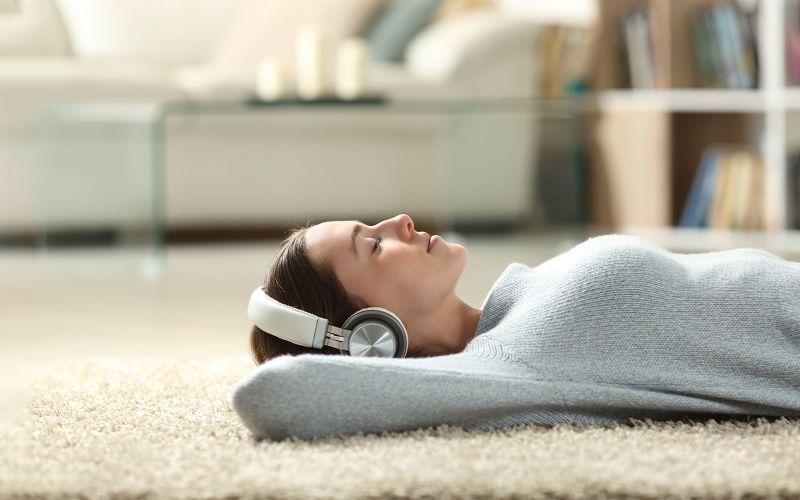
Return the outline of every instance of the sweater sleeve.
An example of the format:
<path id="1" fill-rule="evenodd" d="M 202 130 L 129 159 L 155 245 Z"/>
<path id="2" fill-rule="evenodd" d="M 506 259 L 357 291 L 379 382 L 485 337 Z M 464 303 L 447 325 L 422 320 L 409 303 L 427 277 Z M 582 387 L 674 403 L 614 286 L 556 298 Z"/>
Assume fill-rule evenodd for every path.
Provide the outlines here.
<path id="1" fill-rule="evenodd" d="M 465 428 L 488 429 L 529 422 L 548 426 L 556 423 L 557 410 L 563 407 L 563 398 L 544 382 L 533 380 L 524 368 L 508 360 L 477 357 L 464 352 L 452 355 L 424 358 L 357 358 L 311 354 L 278 357 L 259 366 L 236 385 L 230 400 L 240 419 L 255 437 L 277 440 L 293 437 L 302 439 L 338 435 L 408 430 L 447 424 Z"/>

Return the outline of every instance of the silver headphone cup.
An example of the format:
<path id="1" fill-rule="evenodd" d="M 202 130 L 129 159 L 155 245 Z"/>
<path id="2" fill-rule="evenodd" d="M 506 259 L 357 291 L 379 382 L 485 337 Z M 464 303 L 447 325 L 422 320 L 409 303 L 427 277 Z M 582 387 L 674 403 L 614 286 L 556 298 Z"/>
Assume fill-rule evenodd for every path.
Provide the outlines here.
<path id="1" fill-rule="evenodd" d="M 380 308 L 368 308 L 358 311 L 345 321 L 342 328 L 351 331 L 347 345 L 341 351 L 352 356 L 373 357 L 405 357 L 408 349 L 408 337 L 404 326 L 397 316 L 387 310 Z"/>
<path id="2" fill-rule="evenodd" d="M 375 320 L 368 320 L 360 323 L 352 330 L 348 345 L 348 351 L 351 356 L 376 357 L 393 357 L 397 351 L 398 343 L 392 330 L 385 323 Z"/>

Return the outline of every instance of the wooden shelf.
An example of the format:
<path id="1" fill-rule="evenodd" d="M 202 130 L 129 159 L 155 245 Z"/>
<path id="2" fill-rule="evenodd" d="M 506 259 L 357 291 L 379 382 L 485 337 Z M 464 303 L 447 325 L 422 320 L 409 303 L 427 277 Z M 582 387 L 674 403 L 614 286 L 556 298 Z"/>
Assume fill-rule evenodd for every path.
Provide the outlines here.
<path id="1" fill-rule="evenodd" d="M 651 17 L 649 21 L 656 33 L 652 48 L 655 66 L 655 83 L 658 88 L 689 88 L 698 86 L 699 78 L 694 68 L 693 39 L 692 23 L 694 17 L 699 10 L 715 4 L 720 0 L 602 0 L 598 2 L 601 26 L 598 51 L 594 60 L 596 67 L 594 73 L 594 88 L 603 90 L 630 87 L 630 79 L 625 68 L 625 42 L 621 31 L 621 18 L 628 12 L 637 7 L 646 7 Z"/>
<path id="2" fill-rule="evenodd" d="M 755 113 L 766 112 L 769 107 L 773 105 L 769 100 L 770 94 L 762 90 L 688 89 L 668 89 L 666 90 L 606 90 L 595 93 L 593 105 L 599 110 L 617 111 L 660 110 L 666 112 L 708 112 Z M 800 112 L 800 87 L 786 87 L 776 95 L 777 101 L 774 105 L 789 112 Z"/>
<path id="3" fill-rule="evenodd" d="M 791 228 L 790 214 L 796 201 L 789 198 L 787 192 L 787 152 L 800 146 L 800 86 L 786 86 L 785 47 L 785 0 L 754 0 L 757 43 L 759 88 L 751 90 L 701 88 L 695 65 L 692 24 L 697 13 L 722 0 L 604 0 L 599 2 L 601 26 L 593 77 L 594 91 L 589 120 L 592 131 L 590 174 L 590 223 L 615 226 L 646 226 L 684 231 L 676 227 L 703 151 L 713 143 L 740 147 L 759 156 L 765 165 L 763 197 L 766 235 Z M 654 56 L 657 66 L 657 90 L 630 89 L 626 71 L 621 19 L 636 6 L 646 6 L 651 14 Z M 698 229 L 687 233 L 698 238 L 710 229 Z M 713 247 L 718 239 L 701 239 Z"/>
<path id="4" fill-rule="evenodd" d="M 596 106 L 601 111 L 607 110 L 622 111 L 649 110 L 661 110 L 667 112 L 731 112 L 756 113 L 765 111 L 767 104 L 765 92 L 758 90 L 694 89 L 676 89 L 672 90 L 610 90 L 602 91 L 596 94 Z M 800 107 L 800 89 L 797 89 L 797 103 Z"/>

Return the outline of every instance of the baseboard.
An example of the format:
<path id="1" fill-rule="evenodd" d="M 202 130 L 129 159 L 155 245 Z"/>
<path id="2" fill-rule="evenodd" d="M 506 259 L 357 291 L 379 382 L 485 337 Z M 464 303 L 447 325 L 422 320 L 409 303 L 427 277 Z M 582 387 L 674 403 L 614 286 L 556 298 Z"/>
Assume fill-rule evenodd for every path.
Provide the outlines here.
<path id="1" fill-rule="evenodd" d="M 52 231 L 45 236 L 42 232 L 24 231 L 0 233 L 0 248 L 32 248 L 43 245 L 62 247 L 82 247 L 109 246 L 148 243 L 153 236 L 148 230 L 121 230 L 117 228 L 76 228 Z M 170 226 L 164 235 L 166 243 L 170 245 L 283 239 L 296 224 L 288 225 L 268 224 L 266 225 L 237 225 Z M 519 219 L 499 219 L 497 220 L 465 221 L 455 221 L 451 230 L 463 234 L 506 234 L 530 229 L 530 221 Z M 415 225 L 418 230 L 433 233 L 442 232 L 446 229 L 431 219 L 415 219 Z M 381 221 L 367 218 L 359 218 L 365 224 L 374 224 Z M 345 217 L 341 220 L 356 219 Z M 317 223 L 310 219 L 309 224 Z"/>

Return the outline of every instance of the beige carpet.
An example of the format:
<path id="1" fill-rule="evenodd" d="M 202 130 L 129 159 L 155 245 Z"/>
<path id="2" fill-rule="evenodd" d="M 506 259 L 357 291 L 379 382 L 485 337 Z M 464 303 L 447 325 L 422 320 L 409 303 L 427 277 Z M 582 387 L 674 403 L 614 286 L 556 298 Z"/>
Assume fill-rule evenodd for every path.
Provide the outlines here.
<path id="1" fill-rule="evenodd" d="M 491 433 L 468 432 L 448 427 L 392 434 L 359 436 L 312 441 L 255 442 L 226 404 L 231 385 L 253 367 L 245 356 L 208 363 L 147 359 L 118 360 L 102 359 L 64 365 L 37 381 L 27 412 L 0 436 L 0 495 L 4 498 L 28 497 L 141 498 L 275 497 L 282 498 L 411 497 L 415 498 L 556 497 L 699 497 L 800 498 L 800 420 L 783 418 L 730 421 L 641 422 L 611 427 L 519 427 Z"/>

